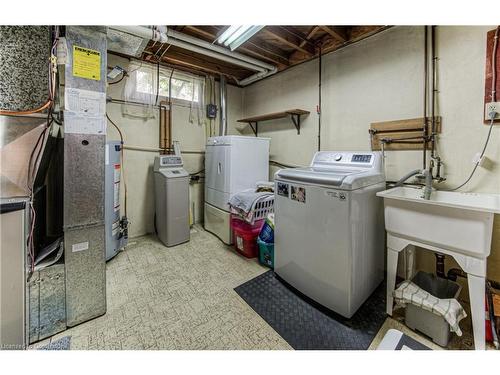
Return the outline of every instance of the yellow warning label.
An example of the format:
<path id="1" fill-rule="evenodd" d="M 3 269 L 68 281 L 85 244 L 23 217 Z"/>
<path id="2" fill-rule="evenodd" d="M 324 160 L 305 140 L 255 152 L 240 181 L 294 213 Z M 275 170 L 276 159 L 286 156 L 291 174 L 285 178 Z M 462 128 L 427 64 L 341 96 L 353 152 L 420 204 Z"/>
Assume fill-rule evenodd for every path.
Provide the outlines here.
<path id="1" fill-rule="evenodd" d="M 101 79 L 100 75 L 101 67 L 101 55 L 99 51 L 97 51 L 74 45 L 73 48 L 73 76 L 88 79 L 97 80 Z"/>

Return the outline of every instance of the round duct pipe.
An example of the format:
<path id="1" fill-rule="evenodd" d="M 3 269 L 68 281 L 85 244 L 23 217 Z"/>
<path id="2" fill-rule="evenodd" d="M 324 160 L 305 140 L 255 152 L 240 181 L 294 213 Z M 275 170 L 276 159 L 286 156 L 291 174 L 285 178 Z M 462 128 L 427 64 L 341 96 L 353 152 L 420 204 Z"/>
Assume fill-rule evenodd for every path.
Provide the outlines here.
<path id="1" fill-rule="evenodd" d="M 258 72 L 242 80 L 236 80 L 239 85 L 244 86 L 263 78 L 273 74 L 277 72 L 277 68 L 274 66 L 261 61 L 239 53 L 231 51 L 227 49 L 170 29 L 166 29 L 166 33 L 162 32 L 157 37 L 157 41 L 163 42 L 198 53 L 248 69 Z M 151 39 L 153 34 L 153 29 L 148 27 L 140 26 L 110 26 L 110 28 L 147 39 Z M 159 28 L 154 29 L 158 32 Z"/>

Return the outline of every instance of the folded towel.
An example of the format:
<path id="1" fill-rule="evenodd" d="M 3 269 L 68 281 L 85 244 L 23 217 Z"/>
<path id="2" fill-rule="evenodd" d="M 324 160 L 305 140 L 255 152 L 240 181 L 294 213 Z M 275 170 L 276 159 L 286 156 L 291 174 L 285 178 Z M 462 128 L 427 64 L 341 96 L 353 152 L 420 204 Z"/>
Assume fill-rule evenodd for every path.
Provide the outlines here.
<path id="1" fill-rule="evenodd" d="M 451 331 L 455 332 L 459 336 L 463 335 L 459 325 L 460 321 L 467 316 L 466 312 L 456 299 L 440 299 L 434 296 L 410 281 L 405 281 L 392 293 L 395 299 L 397 304 L 404 307 L 407 304 L 413 304 L 442 317 L 447 321 L 450 326 Z"/>
<path id="2" fill-rule="evenodd" d="M 247 189 L 235 194 L 231 197 L 229 201 L 229 205 L 233 208 L 243 212 L 247 215 L 255 206 L 256 202 L 262 199 L 273 195 L 273 193 L 267 192 L 256 192 L 255 189 Z"/>

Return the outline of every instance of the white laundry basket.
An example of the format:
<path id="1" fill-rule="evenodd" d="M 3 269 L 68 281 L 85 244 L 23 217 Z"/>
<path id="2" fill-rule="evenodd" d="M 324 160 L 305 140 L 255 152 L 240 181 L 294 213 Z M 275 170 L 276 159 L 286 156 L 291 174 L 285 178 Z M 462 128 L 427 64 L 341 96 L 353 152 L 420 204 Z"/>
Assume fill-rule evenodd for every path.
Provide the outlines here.
<path id="1" fill-rule="evenodd" d="M 239 211 L 235 210 L 236 209 L 231 208 L 231 212 L 234 216 L 239 218 L 253 225 L 255 221 L 265 219 L 269 213 L 274 213 L 274 195 L 269 196 L 257 202 L 250 215 L 246 217 L 242 216 Z"/>

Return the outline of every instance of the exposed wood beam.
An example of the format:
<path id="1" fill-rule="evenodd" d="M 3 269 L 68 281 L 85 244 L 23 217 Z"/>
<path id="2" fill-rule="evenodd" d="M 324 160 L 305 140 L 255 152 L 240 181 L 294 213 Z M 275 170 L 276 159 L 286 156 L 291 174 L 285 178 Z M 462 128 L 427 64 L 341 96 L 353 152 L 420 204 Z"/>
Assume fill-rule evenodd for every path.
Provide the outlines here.
<path id="1" fill-rule="evenodd" d="M 276 26 L 267 26 L 262 29 L 262 32 L 266 33 L 272 37 L 277 39 L 281 42 L 290 47 L 310 55 L 314 55 L 315 53 L 314 47 L 307 44 L 301 47 L 300 44 L 302 41 L 300 38 L 293 34 L 280 27 Z"/>
<path id="2" fill-rule="evenodd" d="M 310 40 L 320 29 L 320 27 L 318 26 L 313 26 L 308 33 L 305 38 L 307 39 L 305 40 Z M 302 41 L 299 46 L 302 47 L 307 43 L 306 41 Z"/>
<path id="3" fill-rule="evenodd" d="M 351 27 L 350 34 L 350 38 L 349 42 L 354 42 L 365 38 L 387 29 L 391 27 L 392 26 L 383 26 L 377 25 L 379 26 L 355 26 Z"/>
<path id="4" fill-rule="evenodd" d="M 245 52 L 245 49 L 250 49 L 256 52 L 261 51 L 263 57 L 269 58 L 273 58 L 275 62 L 277 62 L 282 65 L 289 65 L 288 57 L 284 51 L 264 41 L 256 36 L 254 36 L 240 47 L 240 51 Z"/>
<path id="5" fill-rule="evenodd" d="M 299 39 L 301 41 L 299 45 L 303 46 L 307 44 L 311 47 L 315 49 L 315 45 L 313 41 L 310 41 L 308 37 L 302 33 L 285 26 L 279 26 L 280 28 L 284 30 L 288 33 L 293 35 Z"/>
<path id="6" fill-rule="evenodd" d="M 342 28 L 341 27 L 329 26 L 320 26 L 320 28 L 332 37 L 338 41 L 343 42 L 347 42 L 348 38 L 346 31 Z"/>
<path id="7" fill-rule="evenodd" d="M 185 27 L 186 29 L 196 33 L 203 36 L 207 39 L 211 40 L 213 42 L 216 38 L 216 34 L 213 33 L 199 27 L 190 25 Z"/>

